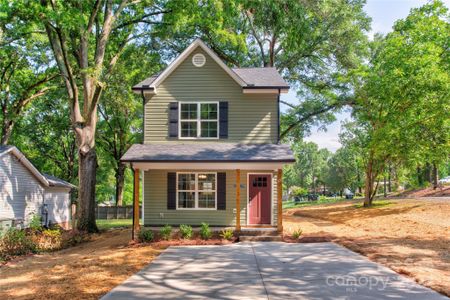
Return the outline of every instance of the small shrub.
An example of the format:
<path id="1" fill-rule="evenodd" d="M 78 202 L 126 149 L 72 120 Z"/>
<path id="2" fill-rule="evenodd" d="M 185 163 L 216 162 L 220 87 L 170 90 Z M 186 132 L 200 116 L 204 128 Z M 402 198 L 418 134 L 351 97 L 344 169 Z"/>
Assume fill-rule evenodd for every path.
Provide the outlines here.
<path id="1" fill-rule="evenodd" d="M 160 229 L 160 235 L 163 240 L 170 240 L 172 232 L 172 228 L 171 226 L 166 224 L 163 228 Z"/>
<path id="2" fill-rule="evenodd" d="M 192 238 L 193 234 L 193 230 L 191 226 L 182 224 L 182 225 L 179 226 L 180 233 L 182 238 L 184 239 L 188 239 Z"/>
<path id="3" fill-rule="evenodd" d="M 301 197 L 302 196 L 306 196 L 308 194 L 308 190 L 304 188 L 295 186 L 293 188 L 292 186 L 291 192 L 293 196 L 297 196 Z"/>
<path id="4" fill-rule="evenodd" d="M 211 231 L 208 224 L 203 222 L 202 224 L 201 222 L 200 234 L 201 238 L 205 240 L 209 239 L 212 235 Z"/>
<path id="5" fill-rule="evenodd" d="M 42 230 L 41 217 L 41 216 L 37 214 L 33 214 L 31 218 L 31 220 L 29 224 L 29 228 L 33 231 L 40 231 Z"/>
<path id="6" fill-rule="evenodd" d="M 292 234 L 292 237 L 295 239 L 299 239 L 302 234 L 302 230 L 299 228 L 295 230 L 294 230 Z"/>
<path id="7" fill-rule="evenodd" d="M 154 234 L 152 230 L 144 230 L 144 229 L 139 232 L 139 237 L 138 237 L 140 242 L 149 242 L 153 241 L 154 237 Z"/>
<path id="8" fill-rule="evenodd" d="M 35 245 L 31 239 L 27 236 L 25 231 L 14 228 L 10 228 L 3 234 L 0 240 L 0 256 L 4 261 L 14 256 L 23 255 L 31 253 L 35 251 Z"/>
<path id="9" fill-rule="evenodd" d="M 35 244 L 38 251 L 52 251 L 57 250 L 62 248 L 63 244 L 61 231 L 57 229 L 46 229 L 41 232 L 34 233 L 31 237 L 31 238 Z"/>
<path id="10" fill-rule="evenodd" d="M 224 239 L 229 240 L 231 240 L 232 239 L 234 235 L 234 231 L 231 229 L 223 229 L 221 232 L 220 236 Z"/>

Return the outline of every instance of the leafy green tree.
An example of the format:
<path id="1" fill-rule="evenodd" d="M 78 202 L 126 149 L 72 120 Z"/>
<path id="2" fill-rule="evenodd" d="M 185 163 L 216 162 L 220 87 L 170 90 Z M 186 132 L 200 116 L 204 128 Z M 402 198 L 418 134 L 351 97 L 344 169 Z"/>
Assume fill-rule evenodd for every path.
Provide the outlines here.
<path id="1" fill-rule="evenodd" d="M 0 145 L 7 145 L 16 124 L 24 114 L 24 111 L 32 101 L 46 94 L 52 87 L 51 81 L 56 77 L 55 67 L 49 67 L 48 46 L 44 41 L 38 37 L 38 33 L 34 33 L 32 26 L 26 25 L 27 35 L 23 35 L 21 25 L 18 24 L 19 21 L 13 16 L 0 18 Z"/>
<path id="2" fill-rule="evenodd" d="M 450 91 L 450 58 L 448 48 L 448 36 L 450 36 L 450 27 L 447 21 L 449 17 L 448 11 L 440 1 L 434 1 L 418 9 L 413 9 L 407 19 L 396 22 L 393 32 L 384 37 L 379 37 L 374 44 L 370 64 L 357 80 L 357 103 L 355 107 L 355 116 L 365 131 L 366 138 L 365 151 L 365 206 L 370 206 L 376 191 L 374 184 L 377 178 L 386 168 L 386 162 L 405 163 L 412 160 L 422 160 L 424 156 L 428 156 L 434 164 L 438 161 L 443 161 L 448 156 L 450 135 L 449 119 L 450 111 L 449 95 Z"/>
<path id="3" fill-rule="evenodd" d="M 24 24 L 32 23 L 40 30 L 44 30 L 51 48 L 54 60 L 60 72 L 67 94 L 71 125 L 76 137 L 79 159 L 79 203 L 77 229 L 93 232 L 97 231 L 95 220 L 95 196 L 97 161 L 97 156 L 95 147 L 97 122 L 98 105 L 101 99 L 102 93 L 109 82 L 111 74 L 125 47 L 134 40 L 149 35 L 152 24 L 156 23 L 165 12 L 160 7 L 158 1 L 96 0 L 70 1 L 52 0 L 44 0 L 35 2 L 9 1 L 1 1 L 1 10 L 6 15 L 17 15 L 21 17 Z"/>
<path id="4" fill-rule="evenodd" d="M 27 110 L 20 122 L 18 122 L 16 131 L 12 136 L 13 143 L 21 149 L 39 170 L 63 179 L 76 185 L 78 172 L 77 148 L 74 134 L 71 128 L 69 116 L 67 114 L 67 103 L 64 99 L 64 89 L 57 89 L 51 91 L 47 94 L 34 102 L 32 106 Z"/>
<path id="5" fill-rule="evenodd" d="M 117 63 L 115 68 L 111 75 L 108 87 L 105 91 L 104 95 L 104 99 L 99 105 L 98 144 L 105 159 L 99 164 L 100 172 L 108 172 L 112 169 L 114 171 L 115 185 L 115 201 L 116 205 L 121 206 L 123 202 L 123 195 L 125 183 L 126 166 L 120 162 L 120 159 L 133 143 L 137 143 L 141 142 L 142 131 L 143 107 L 143 100 L 140 95 L 136 95 L 131 92 L 129 88 L 151 74 L 157 73 L 161 65 L 159 57 L 153 49 L 145 44 L 130 44 L 124 50 L 121 61 Z M 142 57 L 147 57 L 143 62 Z"/>

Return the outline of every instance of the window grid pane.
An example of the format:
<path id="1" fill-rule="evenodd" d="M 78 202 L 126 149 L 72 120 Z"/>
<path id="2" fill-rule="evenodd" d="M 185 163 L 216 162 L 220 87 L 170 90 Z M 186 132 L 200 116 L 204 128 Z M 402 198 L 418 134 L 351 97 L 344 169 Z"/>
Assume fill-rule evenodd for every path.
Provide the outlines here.
<path id="1" fill-rule="evenodd" d="M 216 209 L 216 173 L 178 173 L 178 181 L 177 186 L 178 192 L 178 208 L 185 209 Z"/>
<path id="2" fill-rule="evenodd" d="M 180 103 L 180 137 L 185 138 L 218 138 L 218 103 Z"/>
<path id="3" fill-rule="evenodd" d="M 184 120 L 196 120 L 198 111 L 197 112 L 198 107 L 196 103 L 182 103 L 181 106 L 181 119 Z"/>
<path id="4" fill-rule="evenodd" d="M 201 137 L 217 137 L 217 121 L 212 122 L 210 121 L 202 121 L 201 124 Z"/>
<path id="5" fill-rule="evenodd" d="M 184 137 L 197 137 L 197 122 L 185 121 L 181 121 L 181 136 Z"/>
<path id="6" fill-rule="evenodd" d="M 201 120 L 217 120 L 217 103 L 204 103 L 202 104 L 201 105 Z"/>

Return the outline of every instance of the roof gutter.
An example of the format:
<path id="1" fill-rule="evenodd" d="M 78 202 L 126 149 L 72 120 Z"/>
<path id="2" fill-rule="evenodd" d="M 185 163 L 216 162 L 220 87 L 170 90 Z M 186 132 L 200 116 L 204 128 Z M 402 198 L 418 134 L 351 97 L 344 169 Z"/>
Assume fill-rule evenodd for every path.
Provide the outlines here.
<path id="1" fill-rule="evenodd" d="M 124 160 L 119 160 L 123 163 L 177 163 L 184 162 L 207 163 L 231 163 L 229 162 L 236 163 L 288 163 L 295 162 L 295 159 L 291 159 L 271 160 L 190 160 L 186 159 L 168 160 L 164 160 L 138 159 L 134 160 L 130 159 L 122 159 Z"/>
<path id="2" fill-rule="evenodd" d="M 288 90 L 291 88 L 288 86 L 252 86 L 248 85 L 250 86 L 244 86 L 243 89 L 273 89 L 284 90 Z"/>

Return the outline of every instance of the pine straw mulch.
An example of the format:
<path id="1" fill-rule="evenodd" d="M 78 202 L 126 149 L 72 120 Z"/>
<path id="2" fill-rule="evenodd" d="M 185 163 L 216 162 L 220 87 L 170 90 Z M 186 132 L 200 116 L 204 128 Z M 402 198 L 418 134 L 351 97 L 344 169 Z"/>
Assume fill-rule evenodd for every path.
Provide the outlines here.
<path id="1" fill-rule="evenodd" d="M 355 200 L 337 204 L 329 204 L 284 210 L 284 220 L 285 236 L 289 235 L 294 230 L 299 227 L 303 230 L 303 239 L 315 241 L 322 239 L 334 241 L 377 262 L 387 266 L 399 273 L 411 277 L 417 282 L 433 289 L 445 295 L 450 296 L 450 201 L 446 200 L 389 199 L 390 204 L 367 209 L 355 206 Z"/>
<path id="2" fill-rule="evenodd" d="M 196 238 L 192 240 L 181 240 L 159 241 L 147 244 L 138 244 L 130 242 L 131 234 L 130 229 L 115 229 L 100 234 L 92 235 L 90 240 L 77 246 L 54 252 L 17 258 L 0 267 L 0 299 L 97 299 L 141 269 L 159 255 L 165 249 L 170 246 L 193 245 L 215 245 L 228 244 L 234 242 L 219 239 L 214 237 L 206 241 Z"/>

